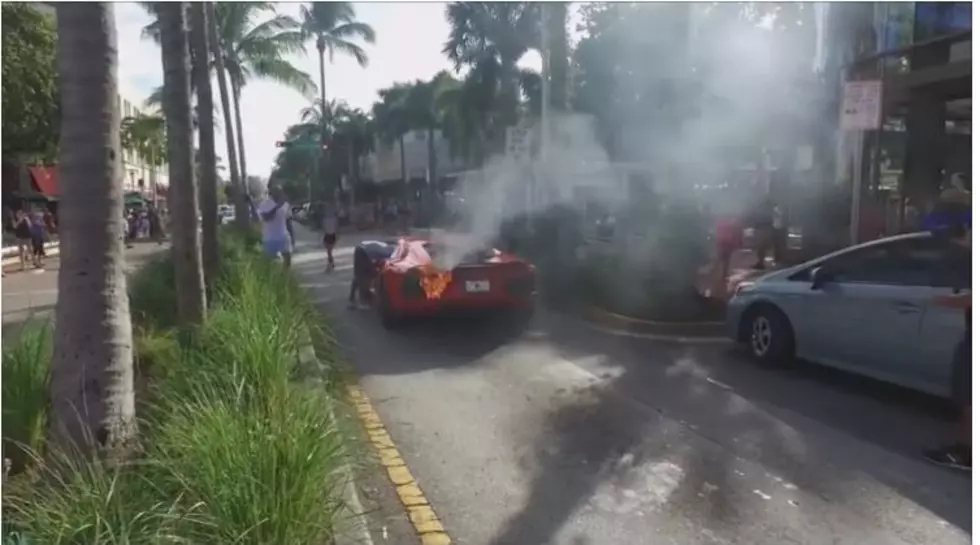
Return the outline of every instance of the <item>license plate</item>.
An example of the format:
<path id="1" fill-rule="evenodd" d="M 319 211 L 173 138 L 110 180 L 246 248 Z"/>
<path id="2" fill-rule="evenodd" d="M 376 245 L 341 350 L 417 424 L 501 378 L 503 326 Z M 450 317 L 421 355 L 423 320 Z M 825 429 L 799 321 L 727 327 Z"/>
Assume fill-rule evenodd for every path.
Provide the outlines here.
<path id="1" fill-rule="evenodd" d="M 490 291 L 490 282 L 487 280 L 469 280 L 465 282 L 465 291 L 468 293 L 485 293 Z"/>

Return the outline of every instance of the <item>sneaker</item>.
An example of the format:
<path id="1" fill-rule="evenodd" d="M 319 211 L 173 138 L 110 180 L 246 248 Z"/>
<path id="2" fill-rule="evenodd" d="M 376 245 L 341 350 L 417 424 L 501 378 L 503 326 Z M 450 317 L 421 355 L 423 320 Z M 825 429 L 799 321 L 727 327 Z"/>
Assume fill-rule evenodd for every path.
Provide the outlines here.
<path id="1" fill-rule="evenodd" d="M 968 471 L 972 470 L 972 450 L 969 446 L 961 445 L 952 445 L 943 448 L 927 451 L 924 454 L 926 459 L 935 464 L 950 468 Z"/>

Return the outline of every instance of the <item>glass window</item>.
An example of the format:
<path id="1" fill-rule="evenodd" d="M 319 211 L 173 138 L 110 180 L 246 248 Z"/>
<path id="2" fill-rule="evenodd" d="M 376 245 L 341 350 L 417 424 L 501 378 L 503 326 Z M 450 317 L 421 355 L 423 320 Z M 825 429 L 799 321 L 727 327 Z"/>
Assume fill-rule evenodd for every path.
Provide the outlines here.
<path id="1" fill-rule="evenodd" d="M 921 41 L 972 29 L 972 4 L 968 2 L 915 2 L 915 23 L 914 27 L 915 41 Z"/>
<path id="2" fill-rule="evenodd" d="M 830 262 L 835 282 L 880 284 L 884 285 L 969 287 L 969 251 L 959 248 L 937 237 L 928 237 L 895 241 L 853 251 Z"/>

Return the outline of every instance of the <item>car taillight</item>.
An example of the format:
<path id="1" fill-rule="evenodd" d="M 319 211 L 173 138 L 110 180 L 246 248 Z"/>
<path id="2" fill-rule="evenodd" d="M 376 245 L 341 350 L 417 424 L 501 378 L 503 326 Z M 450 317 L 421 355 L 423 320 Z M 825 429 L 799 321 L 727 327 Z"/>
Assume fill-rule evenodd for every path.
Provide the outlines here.
<path id="1" fill-rule="evenodd" d="M 402 284 L 402 295 L 407 298 L 416 298 L 425 297 L 425 293 L 421 284 L 421 277 L 417 271 L 411 271 L 405 274 Z"/>

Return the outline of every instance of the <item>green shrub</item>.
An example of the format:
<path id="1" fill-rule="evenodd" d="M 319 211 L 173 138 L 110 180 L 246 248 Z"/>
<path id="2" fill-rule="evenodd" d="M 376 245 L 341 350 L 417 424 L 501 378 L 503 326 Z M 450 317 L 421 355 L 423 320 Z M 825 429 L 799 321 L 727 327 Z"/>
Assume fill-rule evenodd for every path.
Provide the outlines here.
<path id="1" fill-rule="evenodd" d="M 29 451 L 42 451 L 49 406 L 47 388 L 50 371 L 52 345 L 51 328 L 46 320 L 26 323 L 17 334 L 4 343 L 2 358 L 2 407 L 3 457 L 11 462 L 10 471 L 15 474 L 23 470 L 29 460 Z"/>
<path id="2" fill-rule="evenodd" d="M 70 457 L 53 455 L 54 460 L 41 467 L 39 478 L 5 483 L 4 496 L 5 539 L 12 540 L 18 535 L 25 545 L 45 544 L 144 545 L 190 543 L 178 537 L 179 526 L 189 526 L 194 520 L 192 510 L 179 509 L 176 500 L 161 501 L 162 494 L 155 484 L 133 468 L 113 466 L 99 459 L 78 461 Z"/>
<path id="3" fill-rule="evenodd" d="M 339 511 L 340 465 L 346 461 L 349 430 L 333 419 L 331 391 L 298 379 L 300 347 L 311 340 L 322 346 L 332 342 L 327 331 L 315 326 L 314 311 L 289 273 L 257 253 L 251 236 L 223 231 L 221 239 L 222 266 L 206 320 L 194 330 L 179 336 L 163 324 L 172 323 L 172 306 L 152 291 L 172 288 L 172 263 L 167 257 L 149 265 L 133 284 L 134 310 L 142 313 L 134 339 L 138 378 L 148 375 L 148 395 L 140 406 L 142 455 L 138 461 L 119 467 L 97 461 L 67 461 L 43 467 L 36 479 L 24 479 L 3 490 L 9 522 L 33 544 L 124 544 L 211 543 L 257 545 L 276 543 L 301 545 L 327 543 L 332 534 L 334 515 Z"/>
<path id="4" fill-rule="evenodd" d="M 129 278 L 130 309 L 135 325 L 158 329 L 167 329 L 175 326 L 177 322 L 177 309 L 176 305 L 177 297 L 175 274 L 172 254 L 168 254 L 150 260 L 134 274 Z"/>

